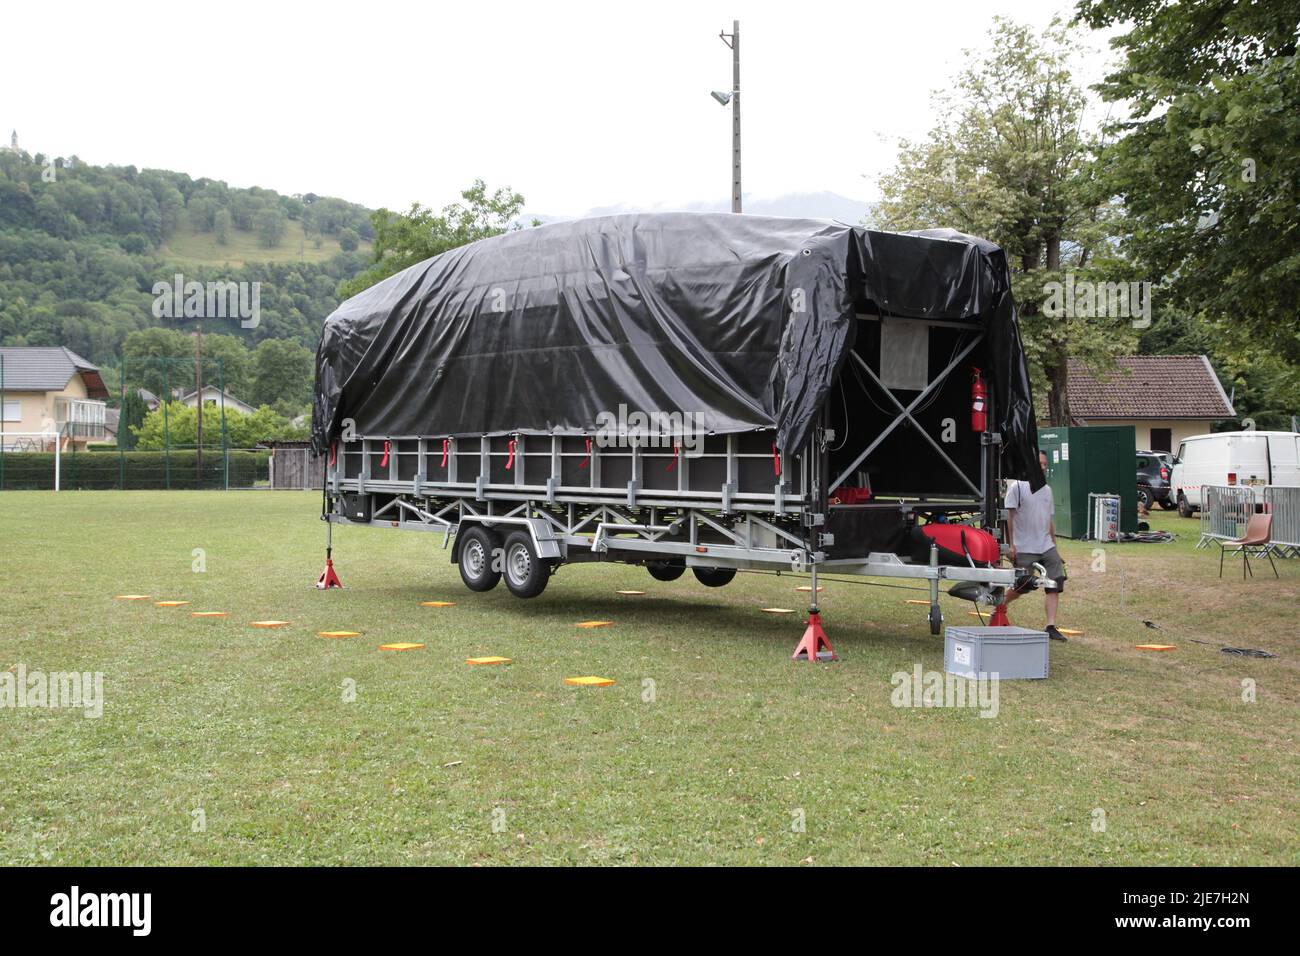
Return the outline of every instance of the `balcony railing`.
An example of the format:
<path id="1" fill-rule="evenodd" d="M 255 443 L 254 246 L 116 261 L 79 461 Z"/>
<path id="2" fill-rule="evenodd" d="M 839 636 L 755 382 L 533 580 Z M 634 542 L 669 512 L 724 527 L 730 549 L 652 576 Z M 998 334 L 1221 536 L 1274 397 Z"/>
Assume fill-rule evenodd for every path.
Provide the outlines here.
<path id="1" fill-rule="evenodd" d="M 58 399 L 56 403 L 56 427 L 61 434 L 74 439 L 102 439 L 106 437 L 105 422 L 106 406 L 104 402 L 92 400 Z"/>

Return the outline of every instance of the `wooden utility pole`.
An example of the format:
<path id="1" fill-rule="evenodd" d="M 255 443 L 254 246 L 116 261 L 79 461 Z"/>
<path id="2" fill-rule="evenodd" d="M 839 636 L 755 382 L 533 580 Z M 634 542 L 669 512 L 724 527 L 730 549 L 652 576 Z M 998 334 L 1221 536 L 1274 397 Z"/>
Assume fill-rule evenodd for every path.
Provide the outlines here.
<path id="1" fill-rule="evenodd" d="M 196 338 L 195 365 L 196 369 L 195 376 L 196 399 L 197 403 L 196 436 L 196 488 L 202 488 L 203 450 L 203 388 L 201 367 L 202 363 L 202 329 L 200 323 L 197 327 Z"/>

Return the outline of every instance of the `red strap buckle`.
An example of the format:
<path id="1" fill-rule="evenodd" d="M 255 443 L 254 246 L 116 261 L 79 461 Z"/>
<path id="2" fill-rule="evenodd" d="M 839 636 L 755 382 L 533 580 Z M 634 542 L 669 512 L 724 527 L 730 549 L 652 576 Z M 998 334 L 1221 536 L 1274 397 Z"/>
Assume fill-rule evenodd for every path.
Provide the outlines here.
<path id="1" fill-rule="evenodd" d="M 505 466 L 506 470 L 511 470 L 515 459 L 516 444 L 516 440 L 511 439 L 509 443 L 509 452 L 508 459 Z"/>
<path id="2" fill-rule="evenodd" d="M 440 464 L 440 467 L 446 467 L 448 460 L 449 439 L 444 439 L 442 443 L 442 456 Z"/>
<path id="3" fill-rule="evenodd" d="M 386 440 L 384 443 L 384 452 L 380 463 L 380 467 L 384 467 L 388 466 L 391 442 Z"/>
<path id="4" fill-rule="evenodd" d="M 781 462 L 780 455 L 776 443 L 772 443 L 772 447 L 774 467 L 774 473 L 776 477 L 780 477 L 781 473 Z"/>
<path id="5" fill-rule="evenodd" d="M 586 457 L 579 463 L 579 469 L 582 469 L 586 467 L 590 459 L 591 454 L 592 442 L 591 438 L 587 437 L 585 440 L 586 452 Z"/>

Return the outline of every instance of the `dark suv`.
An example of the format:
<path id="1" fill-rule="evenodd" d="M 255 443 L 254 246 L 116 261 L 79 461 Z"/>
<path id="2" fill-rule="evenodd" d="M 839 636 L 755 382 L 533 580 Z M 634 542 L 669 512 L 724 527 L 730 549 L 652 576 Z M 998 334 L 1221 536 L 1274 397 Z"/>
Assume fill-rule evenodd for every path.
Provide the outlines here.
<path id="1" fill-rule="evenodd" d="M 1171 496 L 1170 477 L 1175 459 L 1172 454 L 1164 452 L 1138 451 L 1136 460 L 1138 499 L 1150 510 L 1157 502 L 1164 510 L 1172 510 L 1176 505 Z"/>

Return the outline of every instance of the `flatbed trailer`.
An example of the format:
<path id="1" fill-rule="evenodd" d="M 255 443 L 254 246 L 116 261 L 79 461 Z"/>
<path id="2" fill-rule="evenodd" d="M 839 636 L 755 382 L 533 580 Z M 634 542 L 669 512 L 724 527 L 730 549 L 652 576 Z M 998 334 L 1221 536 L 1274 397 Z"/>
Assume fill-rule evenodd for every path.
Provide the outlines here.
<path id="1" fill-rule="evenodd" d="M 318 364 L 318 387 L 316 445 L 327 456 L 323 516 L 327 522 L 437 532 L 468 588 L 482 591 L 504 582 L 517 597 L 536 597 L 559 566 L 581 562 L 643 564 L 657 580 L 672 581 L 690 570 L 704 586 L 724 586 L 741 570 L 807 573 L 812 579 L 810 614 L 816 615 L 816 575 L 829 572 L 887 579 L 915 579 L 928 593 L 930 631 L 941 629 L 940 588 L 946 583 L 965 585 L 965 595 L 989 604 L 1018 579 L 1014 569 L 972 559 L 943 561 L 934 545 L 918 553 L 912 528 L 930 522 L 959 523 L 1000 536 L 1000 483 L 1008 460 L 1023 474 L 1034 443 L 1031 417 L 1002 414 L 999 403 L 1025 404 L 1028 388 L 1005 268 L 982 241 L 947 234 L 907 237 L 906 252 L 888 263 L 918 262 L 922 281 L 949 282 L 946 299 L 970 298 L 944 310 L 907 306 L 875 290 L 850 289 L 842 349 L 807 408 L 801 433 L 774 414 L 754 427 L 684 427 L 667 417 L 645 428 L 598 427 L 590 414 L 546 407 L 546 427 L 537 427 L 534 405 L 555 403 L 543 390 L 516 405 L 519 427 L 499 427 L 511 414 L 473 408 L 461 397 L 427 399 L 407 376 L 395 383 L 382 377 L 405 361 L 417 377 L 430 369 L 436 382 L 463 357 L 441 344 L 412 345 L 416 333 L 432 327 L 474 331 L 509 319 L 457 303 L 459 317 L 410 318 L 411 289 L 446 298 L 446 284 L 412 276 L 356 313 L 367 323 L 363 349 L 329 342 L 329 323 Z M 996 427 L 971 428 L 971 381 L 1010 348 L 1011 375 L 994 376 L 983 405 L 987 422 L 1014 426 L 1014 455 L 1007 455 L 1008 436 Z M 649 389 L 614 382 L 602 386 L 609 415 Z M 660 341 L 635 353 L 673 361 L 691 349 Z M 801 225 L 789 257 L 828 224 Z M 509 276 L 473 282 L 486 296 L 509 286 Z M 395 421 L 449 425 L 444 430 L 388 428 Z M 497 345 L 517 382 L 519 355 Z M 788 295 L 791 276 L 786 262 L 776 283 Z M 411 403 L 426 402 L 420 415 L 393 413 Z M 878 244 L 903 237 L 859 231 Z M 378 393 L 384 412 L 371 414 L 366 403 Z M 520 313 L 554 314 L 530 301 Z M 627 232 L 617 223 L 600 229 L 622 239 Z M 672 228 L 690 227 L 692 217 L 672 217 Z M 404 359 L 372 358 L 380 347 Z M 468 422 L 486 426 L 475 433 L 454 426 Z M 495 278 L 513 257 L 492 262 Z M 765 302 L 740 320 L 772 310 Z M 490 388 L 490 365 L 476 366 Z M 985 270 L 972 280 L 972 262 Z"/>

